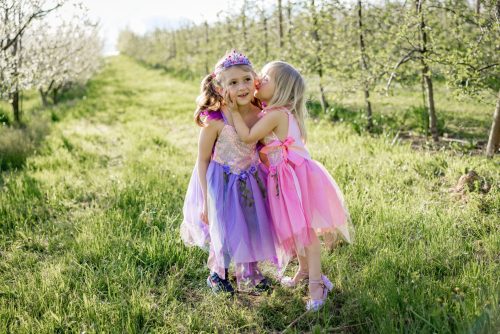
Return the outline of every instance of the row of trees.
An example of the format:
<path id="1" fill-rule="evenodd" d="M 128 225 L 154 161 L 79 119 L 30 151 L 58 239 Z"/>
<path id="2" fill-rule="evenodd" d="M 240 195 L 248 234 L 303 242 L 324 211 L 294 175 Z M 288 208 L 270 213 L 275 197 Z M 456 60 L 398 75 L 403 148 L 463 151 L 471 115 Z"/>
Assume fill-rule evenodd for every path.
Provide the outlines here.
<path id="1" fill-rule="evenodd" d="M 257 67 L 272 59 L 281 59 L 293 63 L 306 75 L 317 78 L 318 98 L 325 113 L 330 109 L 326 87 L 333 82 L 345 89 L 362 91 L 364 98 L 368 131 L 373 128 L 373 113 L 370 95 L 377 89 L 389 95 L 392 83 L 397 82 L 421 85 L 423 100 L 429 119 L 429 131 L 435 141 L 439 141 L 438 118 L 434 96 L 434 81 L 443 81 L 459 95 L 469 95 L 478 98 L 498 99 L 487 151 L 490 156 L 497 150 L 500 140 L 500 81 L 499 77 L 500 0 L 476 0 L 472 3 L 462 0 L 428 0 L 369 2 L 358 0 L 351 2 L 310 0 L 278 1 L 273 2 L 245 0 L 240 8 L 220 13 L 217 23 L 196 24 L 188 22 L 176 29 L 159 29 L 140 36 L 128 30 L 121 32 L 118 44 L 119 51 L 149 64 L 196 77 L 209 73 L 224 51 L 236 48 L 246 52 Z"/>
<path id="2" fill-rule="evenodd" d="M 98 70 L 101 57 L 102 41 L 98 34 L 98 24 L 90 20 L 82 3 L 65 0 L 0 0 L 0 98 L 8 100 L 12 107 L 13 118 L 16 123 L 21 123 L 21 102 L 22 92 L 28 89 L 35 89 L 39 91 L 43 104 L 56 103 L 61 92 L 76 84 L 83 84 Z M 57 15 L 63 8 L 73 16 L 64 19 Z"/>

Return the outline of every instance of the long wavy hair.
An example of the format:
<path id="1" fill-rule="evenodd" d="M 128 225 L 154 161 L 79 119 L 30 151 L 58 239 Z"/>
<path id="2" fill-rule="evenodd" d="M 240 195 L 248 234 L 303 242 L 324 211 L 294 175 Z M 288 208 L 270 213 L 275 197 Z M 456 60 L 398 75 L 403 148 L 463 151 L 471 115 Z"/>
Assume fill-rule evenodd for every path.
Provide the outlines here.
<path id="1" fill-rule="evenodd" d="M 262 69 L 262 73 L 267 73 L 273 78 L 275 85 L 274 93 L 269 103 L 268 107 L 284 107 L 290 110 L 290 111 L 296 118 L 303 140 L 306 141 L 307 137 L 305 122 L 305 118 L 307 114 L 305 95 L 306 86 L 305 81 L 301 74 L 293 66 L 286 62 L 282 61 L 273 61 L 266 64 Z"/>

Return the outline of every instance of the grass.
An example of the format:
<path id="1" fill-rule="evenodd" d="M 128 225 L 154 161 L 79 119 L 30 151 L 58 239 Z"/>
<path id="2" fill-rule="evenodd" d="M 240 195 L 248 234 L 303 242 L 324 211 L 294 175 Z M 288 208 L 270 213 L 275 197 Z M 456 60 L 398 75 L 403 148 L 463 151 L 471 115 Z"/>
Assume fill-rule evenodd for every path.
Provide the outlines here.
<path id="1" fill-rule="evenodd" d="M 5 171 L 0 176 L 0 332 L 27 333 L 81 332 L 96 333 L 276 332 L 285 330 L 289 332 L 418 333 L 491 333 L 499 330 L 500 252 L 500 200 L 498 159 L 491 161 L 476 155 L 458 155 L 452 151 L 414 151 L 409 144 L 394 142 L 392 134 L 382 132 L 379 136 L 360 135 L 348 124 L 333 124 L 325 119 L 308 122 L 309 144 L 313 157 L 325 165 L 343 190 L 353 221 L 356 237 L 354 244 L 323 253 L 324 271 L 335 283 L 335 290 L 320 313 L 303 315 L 305 290 L 290 291 L 277 286 L 270 296 L 239 295 L 234 299 L 212 295 L 205 286 L 207 255 L 199 249 L 185 247 L 179 237 L 183 198 L 196 156 L 198 130 L 191 119 L 198 83 L 175 79 L 161 71 L 147 68 L 125 58 L 107 58 L 104 70 L 89 85 L 84 99 L 53 110 L 58 119 L 36 154 L 27 159 L 22 169 Z M 461 201 L 447 193 L 466 169 L 473 169 L 492 186 L 489 193 L 468 192 Z"/>

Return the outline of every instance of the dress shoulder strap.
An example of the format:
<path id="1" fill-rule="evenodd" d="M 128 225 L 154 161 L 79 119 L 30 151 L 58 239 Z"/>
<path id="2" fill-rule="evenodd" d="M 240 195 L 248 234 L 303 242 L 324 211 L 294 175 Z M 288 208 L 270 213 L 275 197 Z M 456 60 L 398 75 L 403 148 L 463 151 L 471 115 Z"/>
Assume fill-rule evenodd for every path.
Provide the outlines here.
<path id="1" fill-rule="evenodd" d="M 226 121 L 223 114 L 221 110 L 214 111 L 206 109 L 202 113 L 202 115 L 206 117 L 206 120 L 220 120 L 220 119 L 224 120 L 224 123 L 226 123 Z"/>

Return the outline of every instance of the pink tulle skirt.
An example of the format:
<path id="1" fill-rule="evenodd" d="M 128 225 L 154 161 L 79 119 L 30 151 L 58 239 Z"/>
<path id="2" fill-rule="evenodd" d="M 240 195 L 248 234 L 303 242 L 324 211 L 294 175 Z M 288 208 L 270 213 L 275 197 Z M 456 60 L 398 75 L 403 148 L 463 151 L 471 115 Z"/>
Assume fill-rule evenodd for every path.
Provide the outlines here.
<path id="1" fill-rule="evenodd" d="M 352 241 L 352 231 L 349 214 L 344 202 L 343 196 L 338 186 L 325 167 L 315 160 L 305 159 L 299 166 L 287 161 L 283 161 L 277 165 L 268 167 L 267 182 L 268 199 L 275 233 L 277 240 L 277 254 L 280 267 L 283 271 L 289 260 L 296 255 L 305 255 L 305 248 L 313 242 L 316 236 L 325 236 L 328 240 L 332 240 L 339 236 L 349 243 Z"/>

